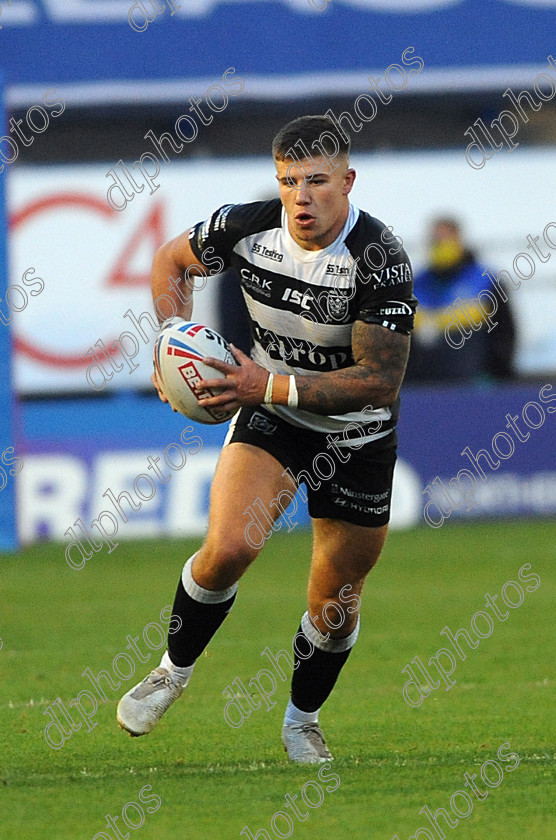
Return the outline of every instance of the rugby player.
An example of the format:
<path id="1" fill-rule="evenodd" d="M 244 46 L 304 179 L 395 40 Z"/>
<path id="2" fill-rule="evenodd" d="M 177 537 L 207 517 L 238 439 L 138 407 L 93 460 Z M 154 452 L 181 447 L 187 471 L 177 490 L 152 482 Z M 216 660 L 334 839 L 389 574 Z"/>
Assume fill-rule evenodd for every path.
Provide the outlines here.
<path id="1" fill-rule="evenodd" d="M 357 174 L 349 165 L 350 136 L 325 116 L 303 116 L 282 127 L 272 144 L 281 198 L 219 208 L 210 217 L 157 250 L 152 271 L 153 298 L 170 294 L 180 316 L 191 319 L 191 298 L 178 291 L 186 276 L 204 273 L 200 263 L 205 248 L 238 271 L 251 322 L 254 345 L 250 358 L 233 348 L 239 367 L 212 360 L 210 365 L 226 375 L 226 379 L 208 379 L 200 386 L 222 389 L 203 403 L 208 407 L 237 409 L 217 465 L 211 490 L 208 532 L 202 547 L 184 564 L 172 612 L 181 618 L 181 628 L 168 636 L 168 647 L 159 666 L 120 700 L 117 713 L 118 724 L 134 736 L 147 734 L 187 686 L 196 661 L 233 606 L 239 581 L 261 549 L 246 537 L 246 511 L 258 499 L 275 521 L 284 512 L 277 499 L 289 500 L 299 480 L 306 485 L 313 537 L 307 606 L 295 638 L 291 696 L 285 712 L 282 739 L 290 761 L 315 764 L 332 759 L 319 726 L 319 711 L 329 696 L 359 634 L 359 604 L 365 578 L 377 562 L 386 537 L 397 443 L 398 394 L 406 366 L 416 301 L 413 295 L 411 267 L 401 241 L 381 221 L 358 209 L 348 200 Z M 317 455 L 335 447 L 333 481 L 316 477 Z M 321 144 L 336 138 L 334 158 Z M 348 610 L 341 607 L 346 593 L 352 596 Z M 167 403 L 154 374 L 153 382 L 162 400 Z"/>

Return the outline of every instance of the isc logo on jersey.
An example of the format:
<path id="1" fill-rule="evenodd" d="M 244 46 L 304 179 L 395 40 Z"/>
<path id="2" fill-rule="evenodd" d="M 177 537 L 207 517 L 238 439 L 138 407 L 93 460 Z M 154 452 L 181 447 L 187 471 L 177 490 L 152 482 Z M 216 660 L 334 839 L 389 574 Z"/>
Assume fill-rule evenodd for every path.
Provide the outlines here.
<path id="1" fill-rule="evenodd" d="M 284 301 L 288 301 L 299 306 L 306 310 L 312 309 L 307 301 L 312 300 L 312 295 L 307 292 L 302 293 L 298 290 L 287 288 L 284 292 L 281 299 Z"/>
<path id="2" fill-rule="evenodd" d="M 355 294 L 348 290 L 326 289 L 320 294 L 318 300 L 314 296 L 312 291 L 303 292 L 289 288 L 284 291 L 281 299 L 300 306 L 304 310 L 314 310 L 321 316 L 322 322 L 326 323 L 330 320 L 337 321 L 342 321 L 346 319 L 349 313 L 349 302 Z M 326 313 L 321 305 L 323 298 L 326 305 Z M 308 304 L 311 302 L 312 306 Z"/>

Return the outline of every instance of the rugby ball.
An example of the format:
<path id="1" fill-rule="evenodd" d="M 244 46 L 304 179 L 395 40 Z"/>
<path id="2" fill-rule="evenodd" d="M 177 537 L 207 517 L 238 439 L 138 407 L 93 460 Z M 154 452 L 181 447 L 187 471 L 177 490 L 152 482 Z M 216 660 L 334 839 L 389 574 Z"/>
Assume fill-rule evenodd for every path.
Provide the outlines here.
<path id="1" fill-rule="evenodd" d="M 226 411 L 216 408 L 205 408 L 197 401 L 201 395 L 208 393 L 213 397 L 219 393 L 217 389 L 200 390 L 199 384 L 202 379 L 225 378 L 224 374 L 211 367 L 204 364 L 203 359 L 209 357 L 221 360 L 229 364 L 237 364 L 225 339 L 214 330 L 197 323 L 187 322 L 178 317 L 173 317 L 164 322 L 155 344 L 154 361 L 158 380 L 162 390 L 172 407 L 190 419 L 205 424 L 216 424 L 226 422 L 235 414 L 236 410 Z"/>

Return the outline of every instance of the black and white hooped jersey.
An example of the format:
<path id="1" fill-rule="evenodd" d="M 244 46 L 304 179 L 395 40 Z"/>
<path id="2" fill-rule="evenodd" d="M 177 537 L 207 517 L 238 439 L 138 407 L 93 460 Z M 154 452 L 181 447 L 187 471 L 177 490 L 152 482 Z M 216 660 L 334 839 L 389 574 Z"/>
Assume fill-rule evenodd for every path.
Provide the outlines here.
<path id="1" fill-rule="evenodd" d="M 357 319 L 408 334 L 413 326 L 413 316 L 417 302 L 413 295 L 412 268 L 401 243 L 382 222 L 350 204 L 348 217 L 341 233 L 333 243 L 321 250 L 309 251 L 300 247 L 289 233 L 286 214 L 279 199 L 246 204 L 222 206 L 207 221 L 196 224 L 190 231 L 190 244 L 200 264 L 206 254 L 207 263 L 217 257 L 238 272 L 250 319 L 254 343 L 252 359 L 274 374 L 314 375 L 354 365 L 351 343 L 352 326 Z M 339 415 L 327 416 L 285 406 L 266 407 L 292 424 L 317 431 L 341 434 L 350 422 L 364 427 L 360 443 L 386 436 L 396 424 L 398 405 Z"/>

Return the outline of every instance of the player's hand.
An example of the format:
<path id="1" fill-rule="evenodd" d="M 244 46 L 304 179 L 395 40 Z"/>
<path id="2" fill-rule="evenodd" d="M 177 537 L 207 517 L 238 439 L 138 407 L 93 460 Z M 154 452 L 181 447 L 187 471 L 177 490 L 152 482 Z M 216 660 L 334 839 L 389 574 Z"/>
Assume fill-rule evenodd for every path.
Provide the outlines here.
<path id="1" fill-rule="evenodd" d="M 210 379 L 202 380 L 199 384 L 199 390 L 206 388 L 215 389 L 220 392 L 215 396 L 202 398 L 198 402 L 204 407 L 218 407 L 224 410 L 234 410 L 243 406 L 258 405 L 263 403 L 269 375 L 268 371 L 256 363 L 231 343 L 229 348 L 239 365 L 231 365 L 216 359 L 207 357 L 203 360 L 205 364 L 225 374 L 225 379 Z"/>
<path id="2" fill-rule="evenodd" d="M 158 393 L 159 398 L 163 403 L 170 404 L 169 401 L 163 392 L 158 381 L 157 375 L 155 370 L 151 376 L 151 380 L 154 386 Z M 173 411 L 176 412 L 177 410 L 171 405 Z"/>

